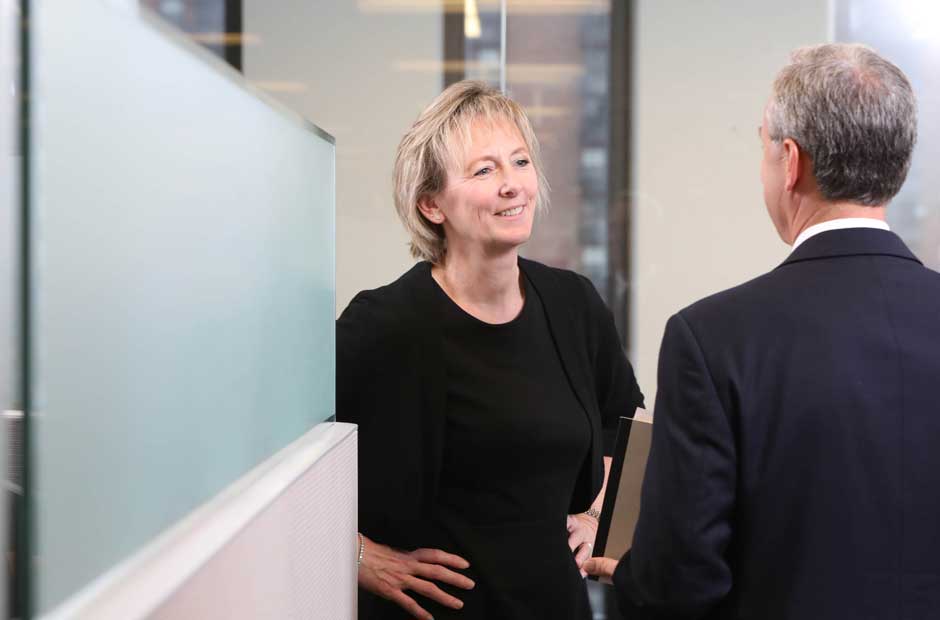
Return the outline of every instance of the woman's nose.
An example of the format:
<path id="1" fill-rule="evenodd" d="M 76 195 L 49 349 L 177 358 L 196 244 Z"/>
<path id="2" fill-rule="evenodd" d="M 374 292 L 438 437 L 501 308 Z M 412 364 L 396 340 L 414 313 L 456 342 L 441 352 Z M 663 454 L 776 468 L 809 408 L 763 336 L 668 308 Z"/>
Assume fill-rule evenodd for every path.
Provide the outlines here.
<path id="1" fill-rule="evenodd" d="M 519 192 L 520 187 L 518 180 L 513 172 L 510 172 L 504 175 L 502 186 L 500 188 L 500 194 L 501 196 L 510 198 L 516 196 Z"/>

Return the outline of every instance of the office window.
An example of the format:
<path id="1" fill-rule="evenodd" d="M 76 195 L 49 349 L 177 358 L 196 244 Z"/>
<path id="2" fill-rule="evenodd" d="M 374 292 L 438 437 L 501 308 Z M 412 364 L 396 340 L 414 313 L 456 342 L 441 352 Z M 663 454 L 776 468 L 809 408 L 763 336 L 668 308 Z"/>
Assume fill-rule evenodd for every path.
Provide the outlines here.
<path id="1" fill-rule="evenodd" d="M 506 92 L 525 107 L 541 142 L 546 173 L 551 187 L 551 209 L 538 220 L 532 239 L 522 251 L 527 257 L 585 274 L 612 308 L 623 340 L 627 341 L 629 274 L 628 252 L 629 205 L 625 199 L 627 164 L 626 104 L 621 94 L 627 92 L 629 58 L 612 58 L 614 45 L 623 56 L 630 47 L 622 44 L 628 35 L 629 6 L 616 6 L 608 0 L 572 3 L 507 1 L 504 27 L 499 3 L 467 3 L 465 9 L 444 16 L 447 57 L 445 81 L 449 84 L 464 78 L 485 80 L 495 86 L 505 86 Z"/>
<path id="2" fill-rule="evenodd" d="M 835 32 L 837 41 L 864 43 L 874 48 L 900 67 L 910 79 L 918 100 L 919 132 L 911 168 L 906 183 L 887 211 L 889 224 L 905 241 L 916 255 L 929 267 L 940 271 L 940 179 L 934 171 L 940 163 L 940 72 L 936 71 L 940 63 L 940 5 L 935 2 L 895 2 L 888 0 L 839 0 L 836 4 Z"/>

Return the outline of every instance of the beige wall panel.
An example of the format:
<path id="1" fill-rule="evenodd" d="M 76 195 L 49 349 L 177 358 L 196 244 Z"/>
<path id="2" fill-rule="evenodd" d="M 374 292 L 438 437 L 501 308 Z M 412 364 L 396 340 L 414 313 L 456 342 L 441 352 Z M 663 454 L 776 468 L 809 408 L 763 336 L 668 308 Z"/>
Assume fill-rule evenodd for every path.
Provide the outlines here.
<path id="1" fill-rule="evenodd" d="M 159 609 L 148 617 L 152 620 L 174 620 L 186 618 L 208 620 L 296 619 L 351 620 L 356 619 L 357 569 L 355 564 L 357 509 L 357 434 L 350 433 L 319 460 L 178 589 Z"/>
<path id="2" fill-rule="evenodd" d="M 794 47 L 824 42 L 829 38 L 829 4 L 822 0 L 797 0 L 787 5 L 746 0 L 699 1 L 695 0 L 638 0 L 634 28 L 635 72 L 633 112 L 633 259 L 631 353 L 648 406 L 653 407 L 656 385 L 656 365 L 665 323 L 673 313 L 700 298 L 752 278 L 773 268 L 784 259 L 790 249 L 779 240 L 765 211 L 759 177 L 761 151 L 757 130 L 773 78 Z"/>

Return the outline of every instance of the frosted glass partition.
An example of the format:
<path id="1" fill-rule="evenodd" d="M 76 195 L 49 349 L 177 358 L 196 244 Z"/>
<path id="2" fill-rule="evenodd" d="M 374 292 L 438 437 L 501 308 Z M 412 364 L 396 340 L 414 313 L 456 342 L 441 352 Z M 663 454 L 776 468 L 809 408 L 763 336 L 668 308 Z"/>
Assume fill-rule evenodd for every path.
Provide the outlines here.
<path id="1" fill-rule="evenodd" d="M 16 186 L 20 172 L 20 161 L 16 143 L 17 130 L 16 117 L 17 98 L 15 89 L 17 75 L 16 18 L 12 0 L 0 0 L 0 115 L 0 411 L 19 409 L 21 405 L 17 402 L 15 385 L 19 376 L 17 369 L 17 354 L 16 322 L 19 300 L 18 282 L 19 224 Z M 0 420 L 0 475 L 5 467 L 6 443 L 2 435 L 5 421 Z M 0 509 L 0 529 L 5 524 L 5 509 Z M 0 530 L 0 541 L 5 541 L 5 528 Z"/>
<path id="2" fill-rule="evenodd" d="M 17 387 L 20 374 L 17 370 L 18 356 L 17 320 L 19 313 L 19 261 L 17 255 L 20 249 L 18 219 L 19 204 L 16 187 L 21 167 L 16 149 L 16 91 L 13 87 L 16 83 L 17 73 L 15 69 L 18 55 L 16 44 L 16 15 L 12 0 L 0 0 L 0 84 L 3 88 L 0 92 L 0 481 L 4 481 L 0 488 L 0 544 L 5 550 L 10 548 L 8 539 L 10 510 L 13 505 L 13 493 L 18 493 L 17 484 L 21 481 L 11 472 L 8 478 L 7 465 L 10 460 L 8 427 L 17 415 L 13 412 L 22 408 Z M 0 610 L 7 610 L 7 590 L 9 570 L 0 569 Z"/>
<path id="3" fill-rule="evenodd" d="M 147 544 L 154 537 L 267 457 L 334 413 L 334 146 L 332 138 L 245 88 L 239 75 L 185 41 L 127 0 L 46 0 L 33 3 L 31 69 L 35 88 L 29 155 L 32 167 L 34 329 L 33 450 L 35 576 L 33 580 L 34 610 L 45 612 Z"/>

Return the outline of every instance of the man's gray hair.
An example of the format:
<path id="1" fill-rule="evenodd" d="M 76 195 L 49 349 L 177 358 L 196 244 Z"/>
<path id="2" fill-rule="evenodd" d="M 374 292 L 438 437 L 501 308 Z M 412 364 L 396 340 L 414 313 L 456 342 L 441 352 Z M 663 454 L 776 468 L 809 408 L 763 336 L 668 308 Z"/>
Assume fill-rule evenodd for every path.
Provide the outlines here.
<path id="1" fill-rule="evenodd" d="M 815 177 L 821 194 L 829 201 L 849 201 L 870 206 L 884 205 L 898 193 L 907 175 L 916 138 L 916 101 L 909 81 L 899 68 L 866 46 L 855 44 L 825 44 L 797 49 L 792 54 L 791 61 L 777 76 L 767 111 L 769 136 L 775 143 L 790 138 L 811 158 Z"/>

